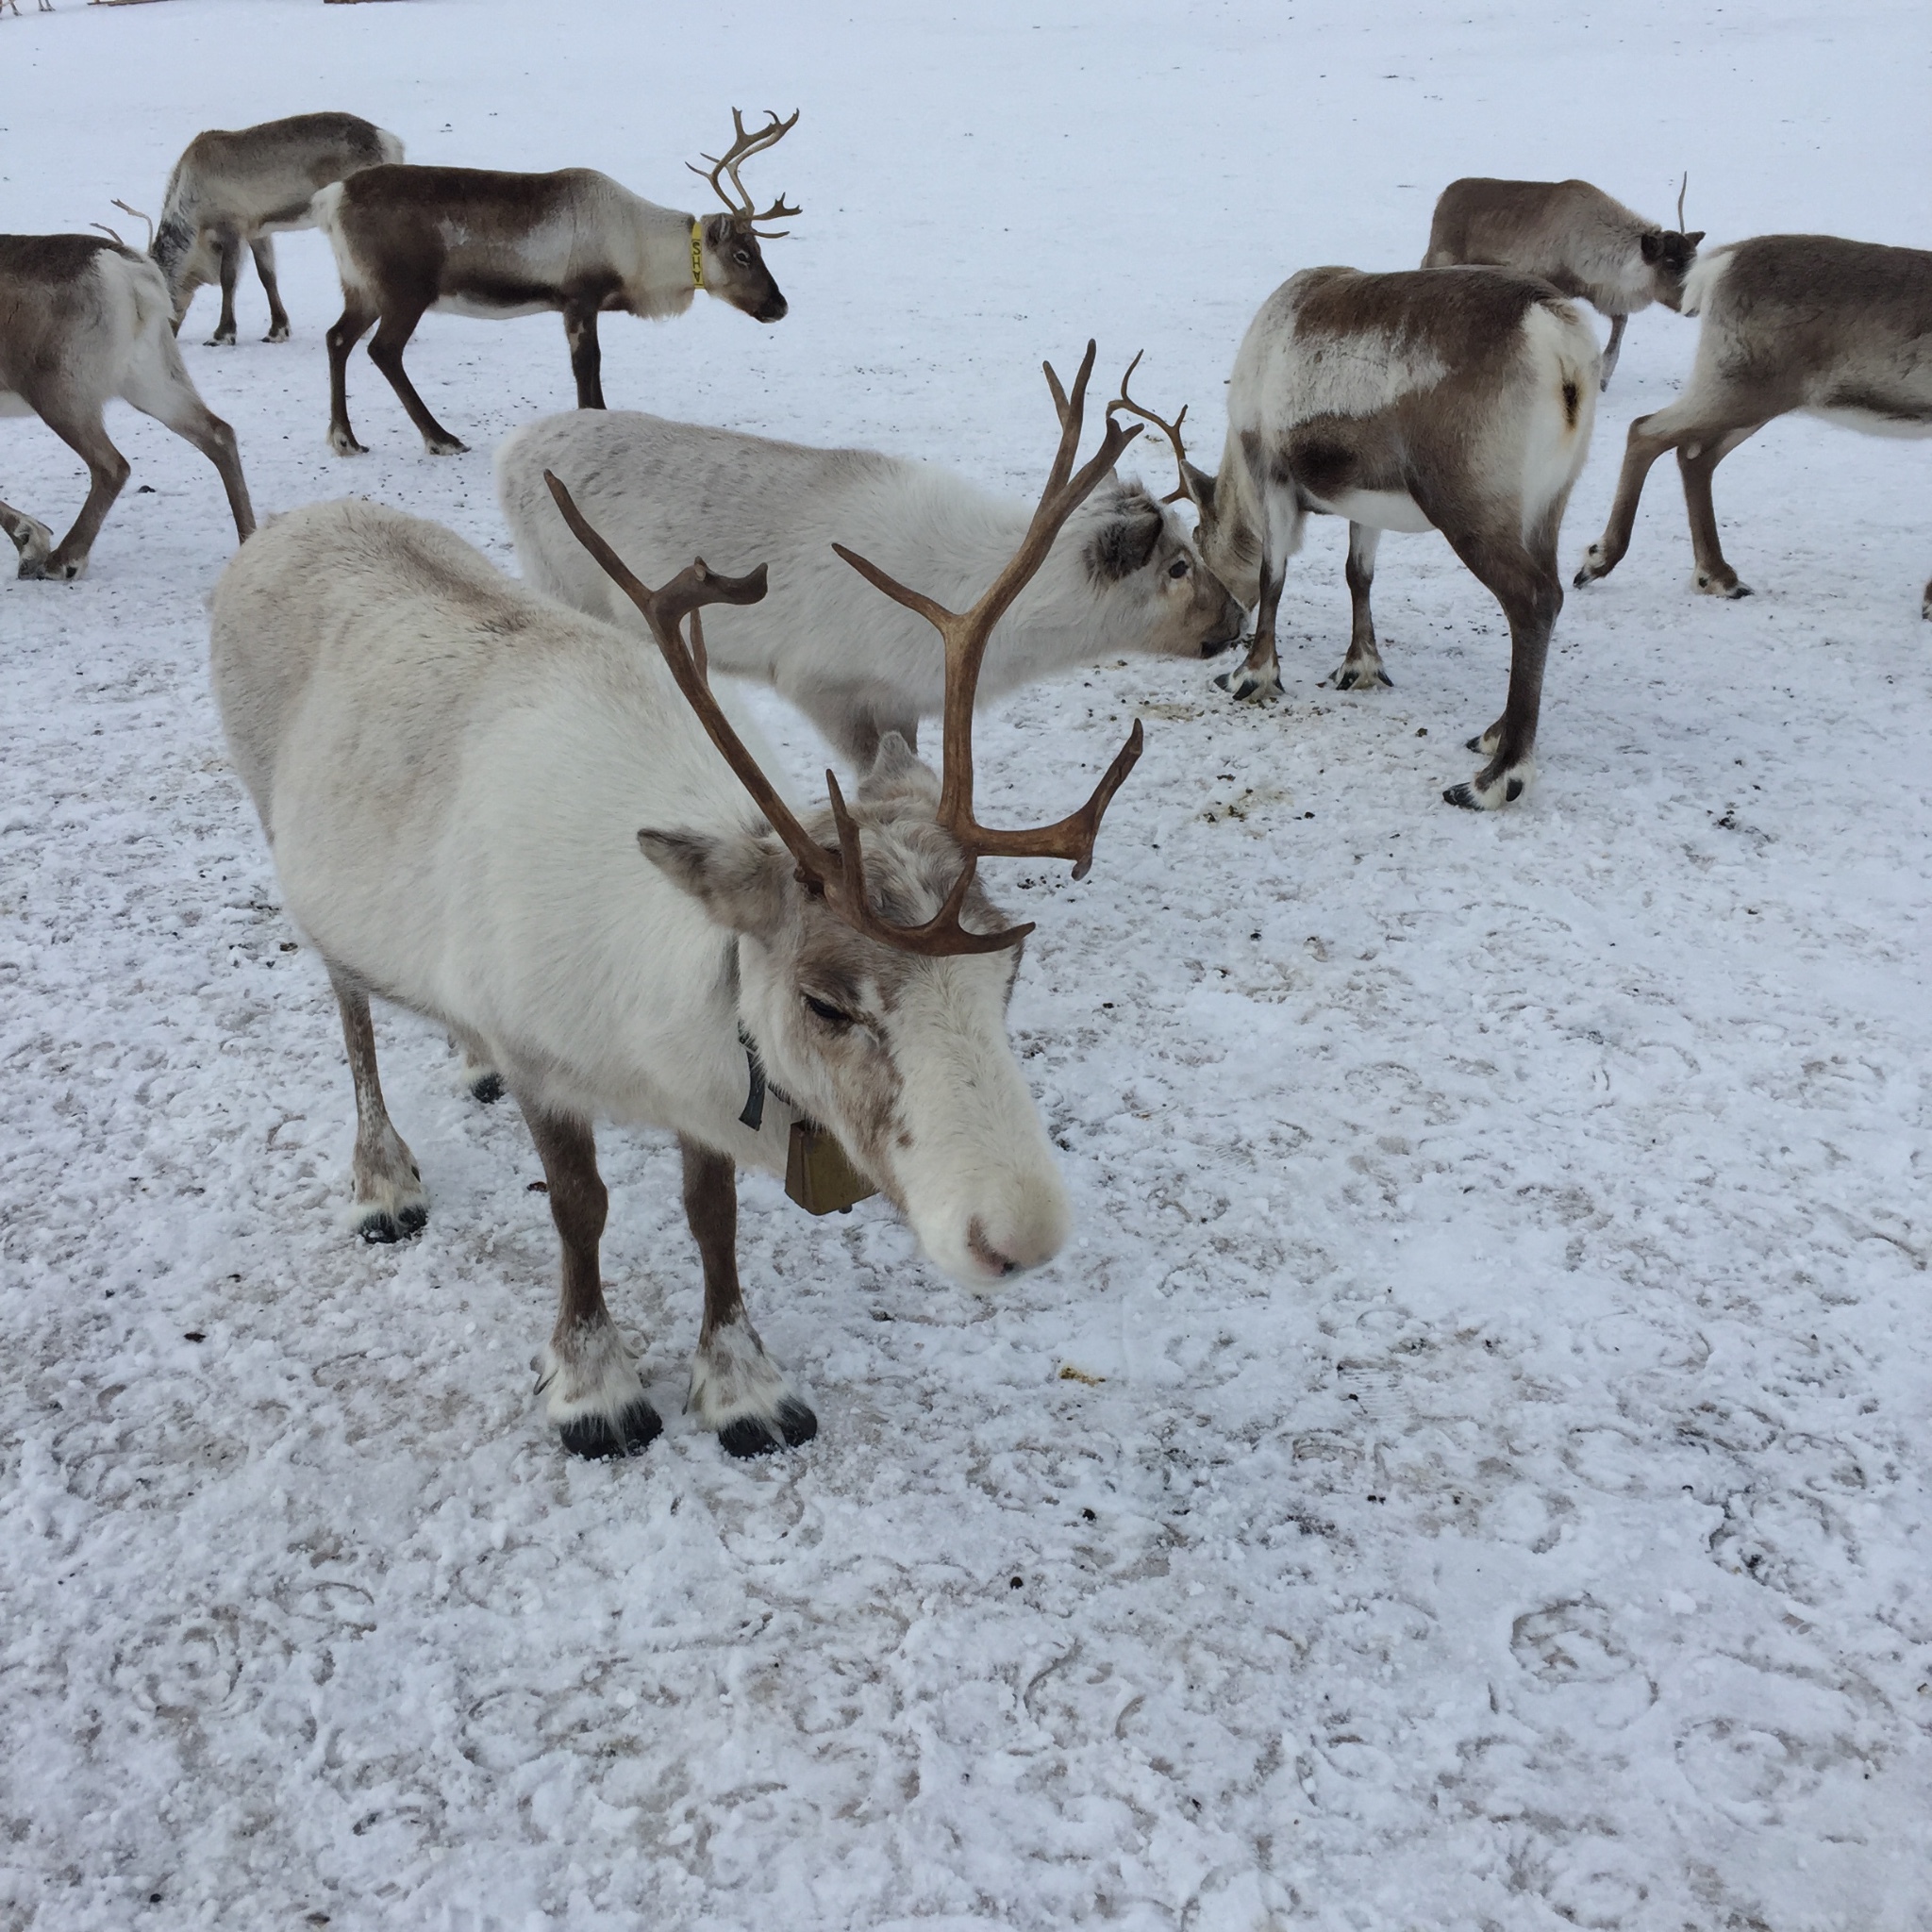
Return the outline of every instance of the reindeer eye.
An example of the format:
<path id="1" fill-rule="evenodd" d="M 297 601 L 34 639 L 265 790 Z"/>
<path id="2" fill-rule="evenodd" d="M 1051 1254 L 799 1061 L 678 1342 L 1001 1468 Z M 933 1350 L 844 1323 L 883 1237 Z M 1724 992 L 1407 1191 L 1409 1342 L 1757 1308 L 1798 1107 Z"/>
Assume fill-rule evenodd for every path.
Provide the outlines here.
<path id="1" fill-rule="evenodd" d="M 747 266 L 751 263 L 751 255 L 747 249 L 741 247 L 734 251 L 734 259 L 739 265 Z"/>
<path id="2" fill-rule="evenodd" d="M 802 998 L 806 1006 L 815 1016 L 827 1024 L 841 1031 L 848 1029 L 857 1024 L 854 1016 L 828 1003 L 809 994 L 803 994 Z"/>
<path id="3" fill-rule="evenodd" d="M 1178 579 L 1188 575 L 1190 569 L 1189 559 L 1179 557 L 1171 566 L 1168 574 L 1171 578 Z"/>

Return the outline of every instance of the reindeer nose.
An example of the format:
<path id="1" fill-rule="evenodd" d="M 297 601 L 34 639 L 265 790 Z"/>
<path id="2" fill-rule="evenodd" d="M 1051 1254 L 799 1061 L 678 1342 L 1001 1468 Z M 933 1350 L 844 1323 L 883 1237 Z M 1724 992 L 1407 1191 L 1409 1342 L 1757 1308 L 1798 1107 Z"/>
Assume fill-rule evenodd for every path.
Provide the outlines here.
<path id="1" fill-rule="evenodd" d="M 974 1258 L 995 1276 L 1005 1276 L 1017 1272 L 1020 1264 L 998 1251 L 987 1241 L 982 1221 L 976 1216 L 970 1221 L 967 1232 L 967 1246 Z"/>

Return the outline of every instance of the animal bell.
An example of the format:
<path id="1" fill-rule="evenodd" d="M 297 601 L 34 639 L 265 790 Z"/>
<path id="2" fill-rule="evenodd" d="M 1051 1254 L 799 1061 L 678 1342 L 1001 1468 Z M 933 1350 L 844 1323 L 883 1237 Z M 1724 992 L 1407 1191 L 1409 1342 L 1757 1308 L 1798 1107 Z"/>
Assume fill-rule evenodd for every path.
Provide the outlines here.
<path id="1" fill-rule="evenodd" d="M 849 1211 L 856 1203 L 878 1191 L 854 1166 L 834 1136 L 822 1128 L 795 1119 L 791 1126 L 785 1191 L 789 1198 L 814 1215 Z"/>

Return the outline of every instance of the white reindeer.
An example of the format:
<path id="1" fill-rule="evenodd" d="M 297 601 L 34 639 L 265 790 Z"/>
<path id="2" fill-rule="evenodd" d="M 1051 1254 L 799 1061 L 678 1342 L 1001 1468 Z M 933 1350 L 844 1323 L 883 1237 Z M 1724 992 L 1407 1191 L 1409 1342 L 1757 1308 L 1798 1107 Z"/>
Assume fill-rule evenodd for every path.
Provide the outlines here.
<path id="1" fill-rule="evenodd" d="M 1683 312 L 1703 318 L 1692 374 L 1682 394 L 1665 408 L 1632 422 L 1614 503 L 1602 539 L 1591 544 L 1574 581 L 1579 588 L 1611 573 L 1627 550 L 1645 477 L 1658 457 L 1674 448 L 1686 497 L 1699 591 L 1730 599 L 1751 594 L 1723 555 L 1712 498 L 1712 475 L 1720 462 L 1773 419 L 1797 410 L 1877 436 L 1932 436 L 1932 252 L 1806 235 L 1757 237 L 1715 249 L 1699 258 L 1687 282 Z M 1926 583 L 1921 613 L 1932 620 L 1932 582 Z"/>
<path id="2" fill-rule="evenodd" d="M 595 170 L 571 169 L 540 175 L 450 168 L 382 167 L 364 171 L 316 194 L 313 213 L 334 247 L 343 292 L 344 311 L 328 335 L 331 379 L 330 447 L 339 455 L 361 454 L 346 412 L 346 365 L 356 342 L 375 323 L 370 352 L 434 455 L 461 453 L 466 447 L 434 418 L 404 370 L 403 352 L 425 312 L 433 308 L 494 320 L 558 310 L 563 317 L 580 408 L 604 408 L 596 317 L 608 309 L 655 318 L 683 314 L 702 289 L 768 325 L 785 317 L 788 304 L 761 258 L 760 240 L 777 238 L 756 224 L 800 213 L 782 198 L 757 211 L 738 175 L 745 158 L 774 144 L 797 122 L 797 113 L 747 133 L 735 108 L 736 141 L 707 175 L 730 212 L 704 218 L 647 202 Z"/>
<path id="3" fill-rule="evenodd" d="M 372 990 L 458 1027 L 488 1047 L 520 1102 L 542 1160 L 563 1255 L 561 1303 L 540 1386 L 572 1452 L 608 1456 L 641 1449 L 659 1425 L 605 1305 L 596 1257 L 608 1203 L 594 1160 L 594 1117 L 670 1127 L 683 1148 L 686 1211 L 704 1263 L 706 1305 L 690 1404 L 732 1454 L 748 1455 L 809 1438 L 816 1419 L 760 1343 L 742 1304 L 735 1264 L 736 1164 L 785 1170 L 788 1124 L 804 1116 L 832 1131 L 861 1172 L 900 1207 L 939 1266 L 985 1283 L 1052 1257 L 1067 1232 L 1068 1204 L 1004 1030 L 1024 926 L 1005 930 L 974 875 L 981 856 L 1034 854 L 1089 862 L 1101 814 L 1140 751 L 1139 724 L 1083 810 L 1037 833 L 990 830 L 973 817 L 972 683 L 991 628 L 1133 434 L 1109 420 L 1101 449 L 1074 475 L 1090 345 L 1045 494 L 1019 549 L 974 608 L 955 616 L 855 558 L 854 566 L 940 625 L 950 669 L 942 784 L 890 735 L 849 809 L 829 774 L 830 809 L 801 824 L 745 751 L 708 691 L 696 608 L 760 598 L 765 572 L 727 580 L 695 563 L 657 593 L 641 585 L 557 489 L 573 526 L 644 612 L 663 658 L 645 658 L 631 636 L 528 592 L 441 527 L 359 501 L 310 507 L 272 522 L 229 568 L 213 597 L 212 680 L 233 756 L 267 830 L 289 910 L 323 952 L 340 1005 L 357 1093 L 356 1208 L 365 1237 L 389 1240 L 421 1225 L 428 1205 L 416 1164 L 383 1109 L 368 1002 Z"/>
<path id="4" fill-rule="evenodd" d="M 1676 230 L 1664 229 L 1585 181 L 1541 182 L 1469 177 L 1453 182 L 1438 198 L 1424 268 L 1493 264 L 1541 277 L 1564 294 L 1588 301 L 1611 322 L 1610 337 L 1603 355 L 1600 388 L 1606 389 L 1617 364 L 1627 318 L 1657 302 L 1680 310 L 1685 278 L 1705 231 L 1683 232 L 1683 188 L 1678 196 Z"/>
<path id="5" fill-rule="evenodd" d="M 1184 489 L 1198 508 L 1203 557 L 1238 596 L 1258 605 L 1255 637 L 1244 665 L 1216 680 L 1239 698 L 1265 698 L 1280 691 L 1274 625 L 1288 561 L 1299 548 L 1310 511 L 1348 518 L 1353 638 L 1334 683 L 1359 691 L 1387 683 L 1369 605 L 1380 532 L 1440 529 L 1467 568 L 1497 597 L 1510 625 L 1513 661 L 1504 715 L 1468 747 L 1491 756 L 1476 778 L 1444 791 L 1451 804 L 1491 809 L 1517 799 L 1529 779 L 1548 641 L 1563 599 L 1556 545 L 1569 494 L 1587 456 L 1597 391 L 1598 345 L 1585 319 L 1543 281 L 1494 268 L 1457 268 L 1375 275 L 1335 266 L 1303 271 L 1262 304 L 1239 348 L 1228 395 L 1228 429 L 1218 476 L 1189 464 L 1176 423 L 1160 425 L 1174 444 Z M 1117 406 L 1160 423 L 1126 397 L 1124 385 Z"/>
<path id="6" fill-rule="evenodd" d="M 78 517 L 56 548 L 45 525 L 0 504 L 0 528 L 16 543 L 20 576 L 72 580 L 83 573 L 100 526 L 129 475 L 129 464 L 106 433 L 104 406 L 117 396 L 168 425 L 209 458 L 223 478 L 239 540 L 246 540 L 256 525 L 233 430 L 208 411 L 191 381 L 170 326 L 170 302 L 160 272 L 149 258 L 113 241 L 75 235 L 0 236 L 0 416 L 36 414 L 87 463 L 92 486 Z"/>
<path id="7" fill-rule="evenodd" d="M 570 533 L 541 479 L 547 470 L 571 477 L 582 509 L 648 579 L 662 579 L 701 546 L 724 562 L 768 560 L 775 581 L 766 600 L 716 612 L 706 626 L 712 667 L 770 683 L 799 707 L 860 770 L 891 730 L 916 747 L 918 721 L 941 709 L 944 672 L 926 627 L 914 614 L 873 596 L 831 553 L 840 541 L 948 603 L 966 603 L 1020 542 L 1031 511 L 937 467 L 865 451 L 817 449 L 634 413 L 580 411 L 541 420 L 516 431 L 496 453 L 497 489 L 526 582 L 585 612 L 637 628 L 637 613 Z M 985 700 L 1065 668 L 1119 652 L 1210 657 L 1241 637 L 1242 608 L 1202 564 L 1178 516 L 1156 504 L 1140 483 L 1108 478 L 1070 519 L 1041 568 L 991 637 L 978 688 Z"/>
<path id="8" fill-rule="evenodd" d="M 237 130 L 205 130 L 192 139 L 171 173 L 151 250 L 168 282 L 177 332 L 200 286 L 220 278 L 222 311 L 209 345 L 233 345 L 237 337 L 234 299 L 242 251 L 249 249 L 271 308 L 270 342 L 285 341 L 291 330 L 276 279 L 272 234 L 314 226 L 311 202 L 318 190 L 374 165 L 402 162 L 405 150 L 400 138 L 355 115 L 330 111 L 293 116 Z"/>

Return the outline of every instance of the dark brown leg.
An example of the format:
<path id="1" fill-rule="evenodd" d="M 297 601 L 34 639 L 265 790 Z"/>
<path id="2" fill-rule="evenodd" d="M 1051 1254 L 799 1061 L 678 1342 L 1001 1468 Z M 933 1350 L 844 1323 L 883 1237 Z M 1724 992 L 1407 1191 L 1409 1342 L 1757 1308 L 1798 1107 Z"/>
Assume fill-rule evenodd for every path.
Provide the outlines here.
<path id="1" fill-rule="evenodd" d="M 353 347 L 376 319 L 376 311 L 345 292 L 345 310 L 326 335 L 330 375 L 331 413 L 327 439 L 331 449 L 341 457 L 367 452 L 357 440 L 350 426 L 346 409 L 346 368 Z"/>
<path id="2" fill-rule="evenodd" d="M 661 1430 L 661 1420 L 645 1396 L 633 1361 L 612 1324 L 603 1294 L 599 1270 L 599 1246 L 608 1213 L 608 1194 L 596 1166 L 593 1136 L 588 1122 L 546 1111 L 519 1100 L 545 1173 L 549 1203 L 561 1245 L 561 1291 L 556 1325 L 546 1352 L 538 1389 L 569 1453 L 594 1459 L 640 1454 Z"/>
<path id="3" fill-rule="evenodd" d="M 1734 600 L 1751 594 L 1750 588 L 1740 582 L 1723 556 L 1712 499 L 1712 474 L 1720 462 L 1764 425 L 1760 423 L 1734 428 L 1707 443 L 1681 442 L 1676 453 L 1690 523 L 1695 563 L 1695 583 L 1700 591 Z"/>
<path id="4" fill-rule="evenodd" d="M 1512 651 L 1510 678 L 1504 715 L 1480 737 L 1470 741 L 1469 749 L 1491 754 L 1489 764 L 1470 782 L 1448 788 L 1444 800 L 1464 808 L 1494 809 L 1516 800 L 1528 781 L 1538 727 L 1543 675 L 1550 637 L 1564 599 L 1555 545 L 1563 505 L 1558 504 L 1532 544 L 1524 544 L 1516 532 L 1444 533 L 1460 558 L 1497 598 L 1510 625 Z"/>
<path id="5" fill-rule="evenodd" d="M 386 311 L 378 325 L 369 349 L 370 359 L 382 371 L 422 436 L 429 454 L 447 455 L 466 452 L 467 446 L 440 425 L 415 389 L 404 368 L 403 352 L 424 312 L 422 306 Z"/>
<path id="6" fill-rule="evenodd" d="M 1633 421 L 1628 433 L 1625 454 L 1612 508 L 1602 538 L 1587 547 L 1585 560 L 1575 573 L 1574 583 L 1578 589 L 1609 574 L 1626 554 L 1645 479 L 1655 461 L 1676 443 L 1675 426 L 1666 422 L 1676 412 L 1676 406 Z"/>
<path id="7" fill-rule="evenodd" d="M 25 400 L 38 410 L 46 425 L 81 457 L 90 471 L 91 488 L 79 514 L 58 546 L 37 566 L 29 569 L 24 553 L 20 575 L 58 581 L 73 581 L 85 571 L 92 547 L 107 515 L 126 481 L 130 466 L 108 438 L 98 414 L 91 422 L 70 414 L 58 404 L 26 391 Z"/>
<path id="8" fill-rule="evenodd" d="M 1276 615 L 1285 579 L 1285 559 L 1279 562 L 1264 553 L 1255 633 L 1245 660 L 1237 670 L 1218 675 L 1213 682 L 1238 699 L 1264 699 L 1278 695 L 1280 688 L 1275 632 Z"/>
<path id="9" fill-rule="evenodd" d="M 290 321 L 279 296 L 272 236 L 261 235 L 251 243 L 251 253 L 271 310 L 270 329 L 264 341 L 272 343 L 286 341 L 290 334 Z"/>
<path id="10" fill-rule="evenodd" d="M 1608 341 L 1603 353 L 1600 374 L 1600 391 L 1606 391 L 1620 357 L 1621 347 L 1628 317 L 1621 314 L 1610 318 L 1610 333 Z"/>
<path id="11" fill-rule="evenodd" d="M 1380 530 L 1351 522 L 1345 575 L 1352 602 L 1352 632 L 1348 654 L 1333 678 L 1338 690 L 1361 690 L 1393 686 L 1382 663 L 1374 625 L 1371 598 Z"/>
<path id="12" fill-rule="evenodd" d="M 207 345 L 234 345 L 237 339 L 237 324 L 234 309 L 234 299 L 241 258 L 241 243 L 236 234 L 225 232 L 216 237 L 215 243 L 218 255 L 222 307 L 217 327 Z"/>
<path id="13" fill-rule="evenodd" d="M 38 575 L 52 548 L 52 532 L 37 520 L 0 502 L 0 529 L 14 544 L 19 554 L 19 576 L 31 577 Z"/>
<path id="14" fill-rule="evenodd" d="M 371 1013 L 366 992 L 348 975 L 332 965 L 327 969 L 339 1007 L 357 1104 L 358 1130 L 353 1163 L 356 1230 L 365 1241 L 390 1243 L 419 1232 L 426 1223 L 428 1199 L 413 1157 L 390 1122 L 380 1085 Z"/>
<path id="15" fill-rule="evenodd" d="M 606 405 L 600 380 L 601 352 L 597 332 L 597 307 L 591 303 L 572 303 L 563 311 L 572 368 L 577 387 L 577 408 L 604 409 Z"/>
<path id="16" fill-rule="evenodd" d="M 689 1407 L 696 1409 L 703 1424 L 715 1430 L 725 1452 L 741 1458 L 805 1442 L 817 1433 L 817 1419 L 766 1353 L 744 1307 L 736 1269 L 736 1170 L 729 1158 L 680 1137 L 683 1164 L 683 1198 L 689 1224 L 700 1252 L 706 1290 L 704 1321 L 692 1370 Z"/>

